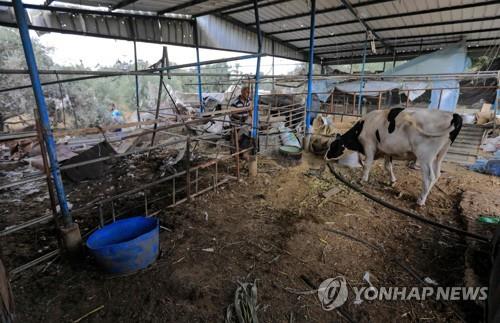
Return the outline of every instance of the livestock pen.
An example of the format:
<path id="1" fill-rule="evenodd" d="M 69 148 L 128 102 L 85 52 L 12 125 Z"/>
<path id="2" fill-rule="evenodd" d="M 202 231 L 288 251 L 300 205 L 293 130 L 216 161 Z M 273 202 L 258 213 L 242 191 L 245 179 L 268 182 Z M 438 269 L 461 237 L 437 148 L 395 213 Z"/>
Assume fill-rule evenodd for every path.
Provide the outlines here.
<path id="1" fill-rule="evenodd" d="M 1 65 L 0 77 L 30 76 L 30 81 L 1 83 L 0 96 L 33 90 L 35 106 L 28 108 L 32 130 L 12 131 L 26 119 L 11 121 L 5 132 L 1 112 L 0 257 L 8 271 L 16 307 L 15 319 L 20 322 L 54 321 L 250 322 L 403 321 L 495 321 L 496 265 L 495 224 L 483 224 L 482 220 L 496 221 L 500 210 L 498 177 L 470 171 L 465 166 L 489 155 L 480 149 L 497 136 L 497 109 L 500 98 L 498 6 L 497 1 L 334 1 L 312 0 L 219 1 L 67 0 L 34 3 L 0 0 L 0 25 L 18 30 L 28 69 Z M 478 123 L 465 125 L 443 164 L 443 174 L 430 194 L 426 208 L 415 209 L 415 197 L 419 189 L 419 172 L 401 161 L 394 164 L 399 183 L 387 186 L 381 165 L 375 164 L 371 182 L 358 186 L 359 169 L 339 167 L 308 151 L 312 136 L 325 137 L 324 148 L 371 111 L 397 107 L 453 111 Z M 33 48 L 33 32 L 69 34 L 127 41 L 133 46 L 133 69 L 39 68 L 40 60 Z M 153 263 L 141 270 L 121 275 L 106 273 L 87 242 L 94 233 L 136 216 L 155 219 L 159 229 L 158 254 Z M 132 117 L 118 123 L 94 122 L 84 127 L 76 122 L 87 106 L 69 107 L 63 86 L 91 80 L 113 80 L 134 77 Z M 140 68 L 137 43 L 163 44 L 161 59 L 147 68 Z M 207 73 L 209 66 L 241 61 L 251 62 L 253 73 Z M 171 44 L 194 50 L 196 62 L 173 64 L 168 56 Z M 275 57 L 308 63 L 286 75 L 275 72 Z M 202 49 L 231 51 L 234 56 L 201 61 Z M 333 134 L 316 133 L 312 122 L 317 118 L 332 126 Z M 244 108 L 233 105 L 242 87 L 249 87 L 250 95 Z M 147 78 L 158 82 L 151 93 L 140 92 L 140 84 Z M 189 94 L 172 87 L 173 79 L 197 92 Z M 263 71 L 263 58 L 272 58 L 271 72 Z M 234 114 L 249 113 L 247 122 L 234 121 Z M 227 89 L 224 93 L 207 91 L 214 85 Z M 50 105 L 49 89 L 59 95 Z M 485 64 L 473 69 L 468 59 Z M 293 154 L 283 150 L 282 146 L 294 146 Z M 405 293 L 384 294 L 405 287 Z M 211 76 L 220 78 L 217 82 L 206 80 Z M 456 298 L 452 288 L 459 288 Z"/>

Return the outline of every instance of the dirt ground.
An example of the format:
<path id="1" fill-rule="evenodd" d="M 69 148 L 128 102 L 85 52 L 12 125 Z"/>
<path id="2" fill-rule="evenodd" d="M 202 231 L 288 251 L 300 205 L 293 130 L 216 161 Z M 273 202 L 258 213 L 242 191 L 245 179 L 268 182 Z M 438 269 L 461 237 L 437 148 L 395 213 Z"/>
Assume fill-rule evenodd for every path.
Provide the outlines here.
<path id="1" fill-rule="evenodd" d="M 321 158 L 307 155 L 298 164 L 267 158 L 259 161 L 260 175 L 252 181 L 246 177 L 195 199 L 192 204 L 184 204 L 172 209 L 163 209 L 158 216 L 166 229 L 161 234 L 161 256 L 150 268 L 128 276 L 113 277 L 100 272 L 90 257 L 78 264 L 71 264 L 60 259 L 41 265 L 14 278 L 13 285 L 19 322 L 71 322 L 96 309 L 81 322 L 223 322 L 226 308 L 233 300 L 237 282 L 258 282 L 259 322 L 324 322 L 352 320 L 358 322 L 438 322 L 483 321 L 483 303 L 443 301 L 366 301 L 355 305 L 352 295 L 339 311 L 323 311 L 316 294 L 302 295 L 296 292 L 312 290 L 311 285 L 317 286 L 325 279 L 343 275 L 350 286 L 368 286 L 363 277 L 368 271 L 374 286 L 423 286 L 422 280 L 429 277 L 441 286 L 467 286 L 470 282 L 465 272 L 474 273 L 473 283 L 487 286 L 489 259 L 489 247 L 451 233 L 444 232 L 402 216 L 371 201 L 343 185 L 333 177 Z M 461 200 L 465 191 L 486 192 L 499 196 L 500 186 L 498 178 L 466 171 L 462 167 L 445 163 L 443 175 L 431 193 L 426 207 L 417 210 L 426 217 L 456 227 L 487 235 L 490 231 L 478 226 L 470 227 L 462 215 Z M 377 163 L 364 189 L 398 206 L 413 209 L 420 186 L 420 173 L 396 162 L 395 171 L 399 181 L 395 187 L 390 187 L 381 163 Z M 359 242 L 328 230 L 342 231 L 381 248 L 384 252 L 377 251 Z M 356 181 L 360 176 L 360 170 L 339 169 L 345 177 Z M 500 206 L 493 203 L 485 210 L 490 215 L 499 215 Z M 328 193 L 332 188 L 336 191 L 331 197 Z"/>

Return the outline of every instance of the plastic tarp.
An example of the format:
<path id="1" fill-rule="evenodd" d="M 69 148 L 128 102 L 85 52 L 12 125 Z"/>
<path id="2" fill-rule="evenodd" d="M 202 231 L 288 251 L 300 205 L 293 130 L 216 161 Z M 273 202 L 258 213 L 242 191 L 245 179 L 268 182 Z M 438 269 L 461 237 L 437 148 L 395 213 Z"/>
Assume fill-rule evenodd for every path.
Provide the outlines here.
<path id="1" fill-rule="evenodd" d="M 402 91 L 409 91 L 410 100 L 412 101 L 420 96 L 426 92 L 424 91 L 430 87 L 429 82 L 418 82 L 414 81 L 410 82 L 396 81 L 372 81 L 368 80 L 365 83 L 363 90 L 363 96 L 375 97 L 379 95 L 379 92 L 385 92 L 390 91 L 394 89 L 399 89 Z M 342 83 L 336 86 L 336 90 L 349 93 L 355 93 L 359 92 L 359 82 L 349 82 L 345 83 Z"/>
<path id="2" fill-rule="evenodd" d="M 401 87 L 402 82 L 378 81 L 366 81 L 364 85 L 363 92 L 363 96 L 371 96 L 375 97 L 379 95 L 379 92 L 384 92 L 392 90 Z M 353 82 L 348 82 L 339 84 L 336 86 L 336 90 L 349 93 L 358 93 L 359 91 L 360 85 L 358 81 Z"/>
<path id="3" fill-rule="evenodd" d="M 338 79 L 336 80 L 313 80 L 312 85 L 312 93 L 316 93 L 318 97 L 321 102 L 326 102 L 330 94 L 339 82 L 343 81 Z M 359 82 L 358 84 L 358 90 L 359 88 Z"/>
<path id="4" fill-rule="evenodd" d="M 438 74 L 459 73 L 463 72 L 469 67 L 471 62 L 467 54 L 467 47 L 462 42 L 450 46 L 444 49 L 426 55 L 420 56 L 397 67 L 383 74 L 387 75 L 427 75 Z M 431 88 L 437 89 L 432 91 L 431 98 L 430 109 L 438 109 L 448 111 L 454 111 L 458 102 L 459 90 L 459 82 L 456 80 L 442 80 L 434 79 L 430 82 Z"/>

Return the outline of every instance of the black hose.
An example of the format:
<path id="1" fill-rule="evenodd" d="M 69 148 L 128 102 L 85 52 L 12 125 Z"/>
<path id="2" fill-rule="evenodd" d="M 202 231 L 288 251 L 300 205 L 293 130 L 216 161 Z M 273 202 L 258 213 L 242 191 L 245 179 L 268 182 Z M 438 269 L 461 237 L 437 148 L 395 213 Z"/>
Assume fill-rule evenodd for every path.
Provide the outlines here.
<path id="1" fill-rule="evenodd" d="M 327 163 L 328 166 L 333 175 L 340 181 L 347 186 L 368 198 L 392 210 L 419 221 L 439 228 L 444 230 L 475 239 L 482 242 L 489 243 L 488 239 L 482 236 L 437 222 L 433 221 L 413 212 L 399 208 L 363 190 L 358 186 L 353 184 L 348 181 L 338 173 L 336 172 L 334 167 L 331 163 Z"/>

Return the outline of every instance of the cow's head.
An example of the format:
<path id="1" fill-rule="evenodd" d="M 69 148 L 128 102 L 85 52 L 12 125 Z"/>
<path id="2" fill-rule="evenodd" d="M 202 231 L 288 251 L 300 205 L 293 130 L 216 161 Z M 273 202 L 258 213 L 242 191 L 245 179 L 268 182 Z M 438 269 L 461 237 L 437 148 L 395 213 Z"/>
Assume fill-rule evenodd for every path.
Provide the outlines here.
<path id="1" fill-rule="evenodd" d="M 339 159 L 344 153 L 346 148 L 364 154 L 364 149 L 358 138 L 363 128 L 364 121 L 360 119 L 354 126 L 341 136 L 337 134 L 334 140 L 330 143 L 328 151 L 326 152 L 325 159 L 326 161 Z"/>
<path id="2" fill-rule="evenodd" d="M 335 160 L 341 157 L 343 154 L 345 150 L 345 143 L 341 135 L 337 134 L 335 138 L 329 145 L 329 147 L 325 155 L 325 159 L 326 161 Z"/>

